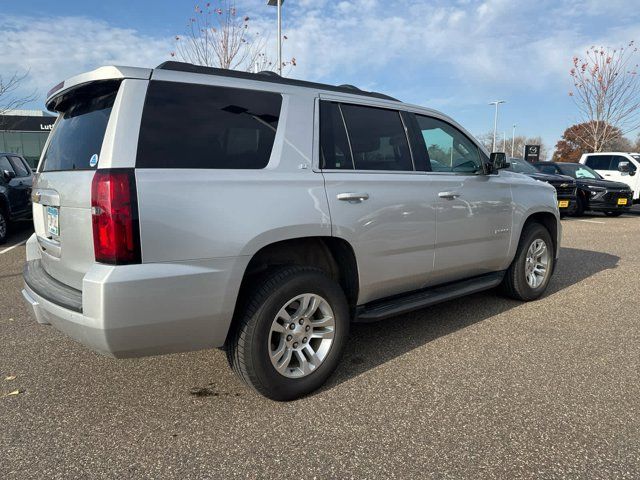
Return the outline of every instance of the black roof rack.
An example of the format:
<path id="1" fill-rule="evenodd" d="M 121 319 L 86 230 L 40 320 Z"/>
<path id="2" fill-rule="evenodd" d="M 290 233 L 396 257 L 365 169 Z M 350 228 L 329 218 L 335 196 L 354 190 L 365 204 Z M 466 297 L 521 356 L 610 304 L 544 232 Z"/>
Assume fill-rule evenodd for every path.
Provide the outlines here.
<path id="1" fill-rule="evenodd" d="M 258 81 L 311 88 L 359 95 L 395 101 L 400 101 L 390 96 L 381 93 L 364 91 L 357 88 L 351 85 L 344 85 L 336 86 L 314 82 L 285 78 L 281 77 L 273 72 L 265 72 L 253 73 L 210 67 L 200 66 L 188 63 L 172 61 L 167 61 L 157 66 L 156 69 L 161 70 L 167 70 L 230 77 Z"/>

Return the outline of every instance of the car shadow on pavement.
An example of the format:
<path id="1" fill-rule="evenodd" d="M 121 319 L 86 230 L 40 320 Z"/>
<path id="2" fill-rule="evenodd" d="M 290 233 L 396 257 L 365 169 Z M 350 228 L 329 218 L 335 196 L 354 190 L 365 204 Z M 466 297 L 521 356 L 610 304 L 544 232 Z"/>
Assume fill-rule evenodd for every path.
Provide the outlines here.
<path id="1" fill-rule="evenodd" d="M 519 306 L 523 303 L 503 297 L 495 290 L 477 294 L 378 322 L 352 325 L 350 337 L 345 348 L 344 357 L 335 373 L 320 391 L 329 389 L 441 337 L 465 328 Z M 560 258 L 553 279 L 545 296 L 552 295 L 604 270 L 616 268 L 620 257 L 605 253 L 571 248 L 562 248 Z"/>

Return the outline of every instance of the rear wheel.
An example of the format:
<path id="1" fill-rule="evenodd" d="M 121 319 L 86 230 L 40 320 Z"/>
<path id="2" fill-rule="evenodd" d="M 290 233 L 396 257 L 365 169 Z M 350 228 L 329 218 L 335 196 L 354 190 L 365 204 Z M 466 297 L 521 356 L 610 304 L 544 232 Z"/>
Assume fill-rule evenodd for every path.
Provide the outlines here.
<path id="1" fill-rule="evenodd" d="M 0 244 L 5 243 L 5 242 L 7 238 L 9 222 L 8 218 L 5 212 L 0 208 Z"/>
<path id="2" fill-rule="evenodd" d="M 621 211 L 608 211 L 604 212 L 606 216 L 611 217 L 618 217 L 622 215 L 624 213 Z"/>
<path id="3" fill-rule="evenodd" d="M 538 223 L 529 223 L 523 230 L 515 257 L 505 276 L 502 286 L 504 293 L 514 299 L 528 301 L 539 298 L 546 290 L 552 274 L 555 260 L 555 253 L 552 239 L 548 230 L 542 225 Z"/>
<path id="4" fill-rule="evenodd" d="M 253 291 L 241 300 L 238 322 L 231 334 L 226 346 L 228 362 L 240 378 L 259 393 L 274 400 L 284 401 L 298 398 L 319 388 L 336 368 L 348 335 L 350 319 L 346 298 L 339 285 L 319 270 L 306 267 L 291 266 L 278 269 L 256 284 Z"/>

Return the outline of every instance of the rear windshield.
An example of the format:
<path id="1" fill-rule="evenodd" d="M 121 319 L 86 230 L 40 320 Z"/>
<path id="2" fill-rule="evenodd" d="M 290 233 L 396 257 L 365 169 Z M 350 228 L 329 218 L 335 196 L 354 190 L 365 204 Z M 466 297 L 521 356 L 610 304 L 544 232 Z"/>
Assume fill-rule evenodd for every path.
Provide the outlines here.
<path id="1" fill-rule="evenodd" d="M 268 164 L 278 124 L 282 100 L 282 95 L 275 93 L 214 86 L 186 84 L 173 82 L 151 81 L 148 89 L 141 124 L 136 164 L 138 168 L 229 169 L 262 169 Z"/>
<path id="2" fill-rule="evenodd" d="M 41 171 L 88 170 L 96 168 L 107 125 L 118 89 L 119 84 L 111 82 L 105 84 L 83 87 L 72 93 L 60 106 L 60 115 L 51 134 L 49 145 L 43 157 Z"/>

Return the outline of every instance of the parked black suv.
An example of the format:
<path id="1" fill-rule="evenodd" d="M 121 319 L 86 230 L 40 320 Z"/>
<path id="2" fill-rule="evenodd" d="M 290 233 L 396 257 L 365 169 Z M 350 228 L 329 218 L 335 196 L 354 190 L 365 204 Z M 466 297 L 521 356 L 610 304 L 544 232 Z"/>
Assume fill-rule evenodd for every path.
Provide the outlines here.
<path id="1" fill-rule="evenodd" d="M 633 192 L 627 184 L 603 179 L 596 171 L 585 165 L 577 163 L 553 162 L 540 162 L 534 166 L 543 173 L 568 175 L 576 180 L 578 190 L 577 205 L 574 213 L 580 217 L 586 210 L 603 212 L 608 216 L 619 216 L 631 208 L 633 201 Z"/>
<path id="2" fill-rule="evenodd" d="M 573 177 L 560 174 L 541 172 L 530 163 L 522 159 L 516 158 L 510 158 L 508 170 L 526 175 L 537 180 L 546 182 L 554 186 L 557 193 L 558 205 L 561 215 L 565 215 L 574 212 L 577 207 L 576 186 L 576 182 Z"/>
<path id="3" fill-rule="evenodd" d="M 24 218 L 29 218 L 32 212 L 31 203 L 31 192 L 33 176 L 32 170 L 24 158 L 14 153 L 0 153 L 0 244 L 6 240 L 9 225 L 12 221 Z"/>

